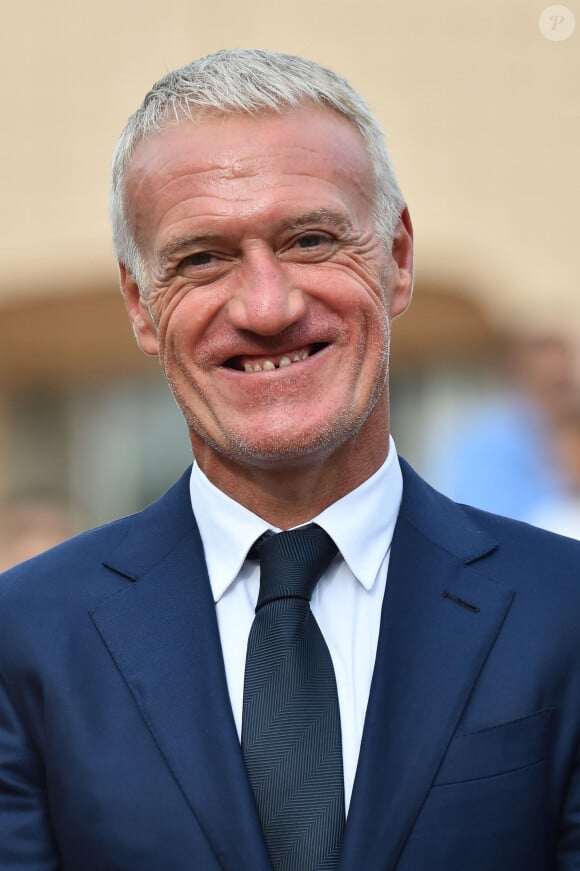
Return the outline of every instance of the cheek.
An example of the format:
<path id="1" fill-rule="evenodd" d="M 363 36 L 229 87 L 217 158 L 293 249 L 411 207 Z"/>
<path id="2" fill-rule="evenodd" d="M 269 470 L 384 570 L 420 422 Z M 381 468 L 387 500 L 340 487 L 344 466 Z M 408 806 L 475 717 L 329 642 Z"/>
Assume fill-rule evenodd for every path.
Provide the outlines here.
<path id="1" fill-rule="evenodd" d="M 377 288 L 375 293 L 368 295 L 359 309 L 359 325 L 360 343 L 359 348 L 361 357 L 360 362 L 361 371 L 365 371 L 373 377 L 380 378 L 386 370 L 389 353 L 391 332 L 391 324 L 386 304 L 382 298 L 382 288 Z"/>
<path id="2" fill-rule="evenodd" d="M 382 322 L 386 311 L 386 294 L 374 271 L 365 267 L 365 263 L 356 263 L 346 258 L 340 262 L 336 261 L 315 267 L 305 268 L 291 276 L 292 283 L 303 290 L 310 299 L 322 304 L 327 316 L 335 318 L 345 332 L 349 332 L 356 324 L 359 329 L 366 320 L 367 329 L 371 329 L 370 322 Z"/>
<path id="3" fill-rule="evenodd" d="M 370 257 L 364 253 L 354 252 L 348 252 L 342 254 L 332 265 L 352 288 L 353 301 L 356 300 L 357 304 L 378 311 L 384 310 L 387 296 L 386 290 L 388 285 L 388 273 L 383 258 L 375 257 Z"/>
<path id="4" fill-rule="evenodd" d="M 384 285 L 377 281 L 376 274 L 361 268 L 353 282 L 353 269 L 349 270 L 351 288 L 343 294 L 341 302 L 343 315 L 346 322 L 356 323 L 356 327 L 362 335 L 367 348 L 380 352 L 388 339 L 390 332 L 390 322 L 388 314 L 388 295 Z"/>
<path id="5" fill-rule="evenodd" d="M 200 293 L 198 287 L 183 296 L 179 301 L 163 310 L 159 326 L 159 354 L 162 367 L 166 370 L 176 364 L 181 371 L 209 370 L 228 356 L 227 350 L 230 346 L 231 332 L 223 315 L 223 301 L 216 294 Z"/>
<path id="6" fill-rule="evenodd" d="M 203 299 L 195 299 L 194 290 L 184 284 L 157 291 L 155 298 L 150 301 L 151 307 L 162 343 L 177 342 L 182 343 L 197 335 L 209 318 L 207 306 L 203 304 Z"/>

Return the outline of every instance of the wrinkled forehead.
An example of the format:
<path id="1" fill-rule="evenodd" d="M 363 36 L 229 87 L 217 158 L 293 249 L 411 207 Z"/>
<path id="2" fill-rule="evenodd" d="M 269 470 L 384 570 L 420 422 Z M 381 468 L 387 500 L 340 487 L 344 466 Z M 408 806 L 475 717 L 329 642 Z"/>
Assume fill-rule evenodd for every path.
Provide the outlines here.
<path id="1" fill-rule="evenodd" d="M 357 128 L 347 118 L 333 110 L 315 105 L 305 105 L 282 113 L 269 111 L 255 114 L 243 113 L 205 113 L 197 118 L 174 119 L 137 145 L 125 178 L 125 203 L 128 218 L 136 207 L 148 210 L 158 195 L 164 195 L 180 186 L 178 193 L 185 193 L 188 186 L 203 187 L 205 179 L 215 183 L 217 178 L 230 195 L 236 196 L 239 190 L 233 183 L 237 179 L 254 178 L 252 191 L 259 193 L 260 185 L 274 185 L 278 178 L 294 185 L 303 184 L 306 179 L 317 179 L 347 190 L 355 188 L 364 199 L 373 199 L 374 189 L 371 160 L 365 143 Z"/>
<path id="2" fill-rule="evenodd" d="M 305 131 L 310 127 L 316 127 L 322 119 L 333 120 L 337 128 L 347 132 L 358 140 L 368 157 L 369 163 L 372 162 L 367 143 L 356 124 L 344 114 L 325 104 L 306 99 L 295 106 L 284 106 L 277 110 L 266 108 L 251 112 L 239 110 L 225 111 L 209 108 L 184 105 L 167 107 L 164 115 L 159 119 L 154 128 L 146 131 L 134 140 L 130 151 L 125 157 L 123 172 L 124 178 L 134 169 L 150 141 L 159 141 L 178 128 L 191 132 L 198 128 L 202 130 L 208 125 L 213 125 L 218 137 L 220 130 L 225 133 L 237 126 L 242 127 L 246 136 L 260 137 L 262 130 L 267 128 L 279 119 L 287 119 L 299 129 Z M 195 142 L 194 138 L 190 136 L 190 143 Z"/>

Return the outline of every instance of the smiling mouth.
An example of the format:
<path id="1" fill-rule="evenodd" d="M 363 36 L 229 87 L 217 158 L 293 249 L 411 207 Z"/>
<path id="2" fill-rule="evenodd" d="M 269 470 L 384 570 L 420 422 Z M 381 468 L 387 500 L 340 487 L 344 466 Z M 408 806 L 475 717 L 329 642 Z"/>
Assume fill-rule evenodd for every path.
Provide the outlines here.
<path id="1" fill-rule="evenodd" d="M 317 343 L 303 348 L 296 349 L 279 355 L 262 356 L 254 355 L 244 355 L 233 357 L 226 361 L 226 367 L 239 371 L 250 373 L 267 371 L 271 371 L 293 365 L 295 363 L 301 362 L 314 355 L 327 346 L 326 343 Z"/>

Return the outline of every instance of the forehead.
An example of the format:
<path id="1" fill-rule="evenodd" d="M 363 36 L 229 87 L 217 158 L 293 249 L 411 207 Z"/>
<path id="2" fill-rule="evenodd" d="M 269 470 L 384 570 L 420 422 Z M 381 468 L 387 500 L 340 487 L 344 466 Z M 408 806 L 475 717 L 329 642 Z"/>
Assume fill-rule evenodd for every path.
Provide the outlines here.
<path id="1" fill-rule="evenodd" d="M 284 192 L 290 197 L 330 195 L 345 191 L 366 201 L 372 197 L 373 186 L 371 161 L 361 134 L 349 120 L 330 109 L 308 105 L 284 113 L 236 114 L 221 116 L 205 116 L 194 121 L 187 119 L 166 127 L 137 145 L 126 175 L 125 198 L 128 216 L 137 234 L 146 214 L 151 217 L 158 206 L 173 209 L 178 202 L 210 197 L 212 208 L 266 199 L 269 195 L 281 201 Z"/>

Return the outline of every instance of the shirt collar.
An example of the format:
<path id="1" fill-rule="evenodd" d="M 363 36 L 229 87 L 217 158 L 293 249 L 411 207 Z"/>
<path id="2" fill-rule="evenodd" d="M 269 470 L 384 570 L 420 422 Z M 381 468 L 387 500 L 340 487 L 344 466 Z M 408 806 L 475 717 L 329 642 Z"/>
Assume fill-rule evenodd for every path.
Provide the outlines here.
<path id="1" fill-rule="evenodd" d="M 394 442 L 391 436 L 388 455 L 385 461 L 374 474 L 355 489 L 320 513 L 314 520 L 331 536 L 352 573 L 368 591 L 372 588 L 382 562 L 390 548 L 402 498 L 403 485 L 402 475 Z"/>
<path id="2" fill-rule="evenodd" d="M 329 533 L 354 576 L 368 591 L 372 588 L 382 561 L 389 551 L 402 497 L 402 477 L 394 442 L 390 437 L 388 456 L 380 468 L 367 480 L 312 519 Z M 238 575 L 254 541 L 268 529 L 278 530 L 213 485 L 194 461 L 190 479 L 190 491 L 192 507 L 200 531 L 214 602 L 218 601 Z"/>

